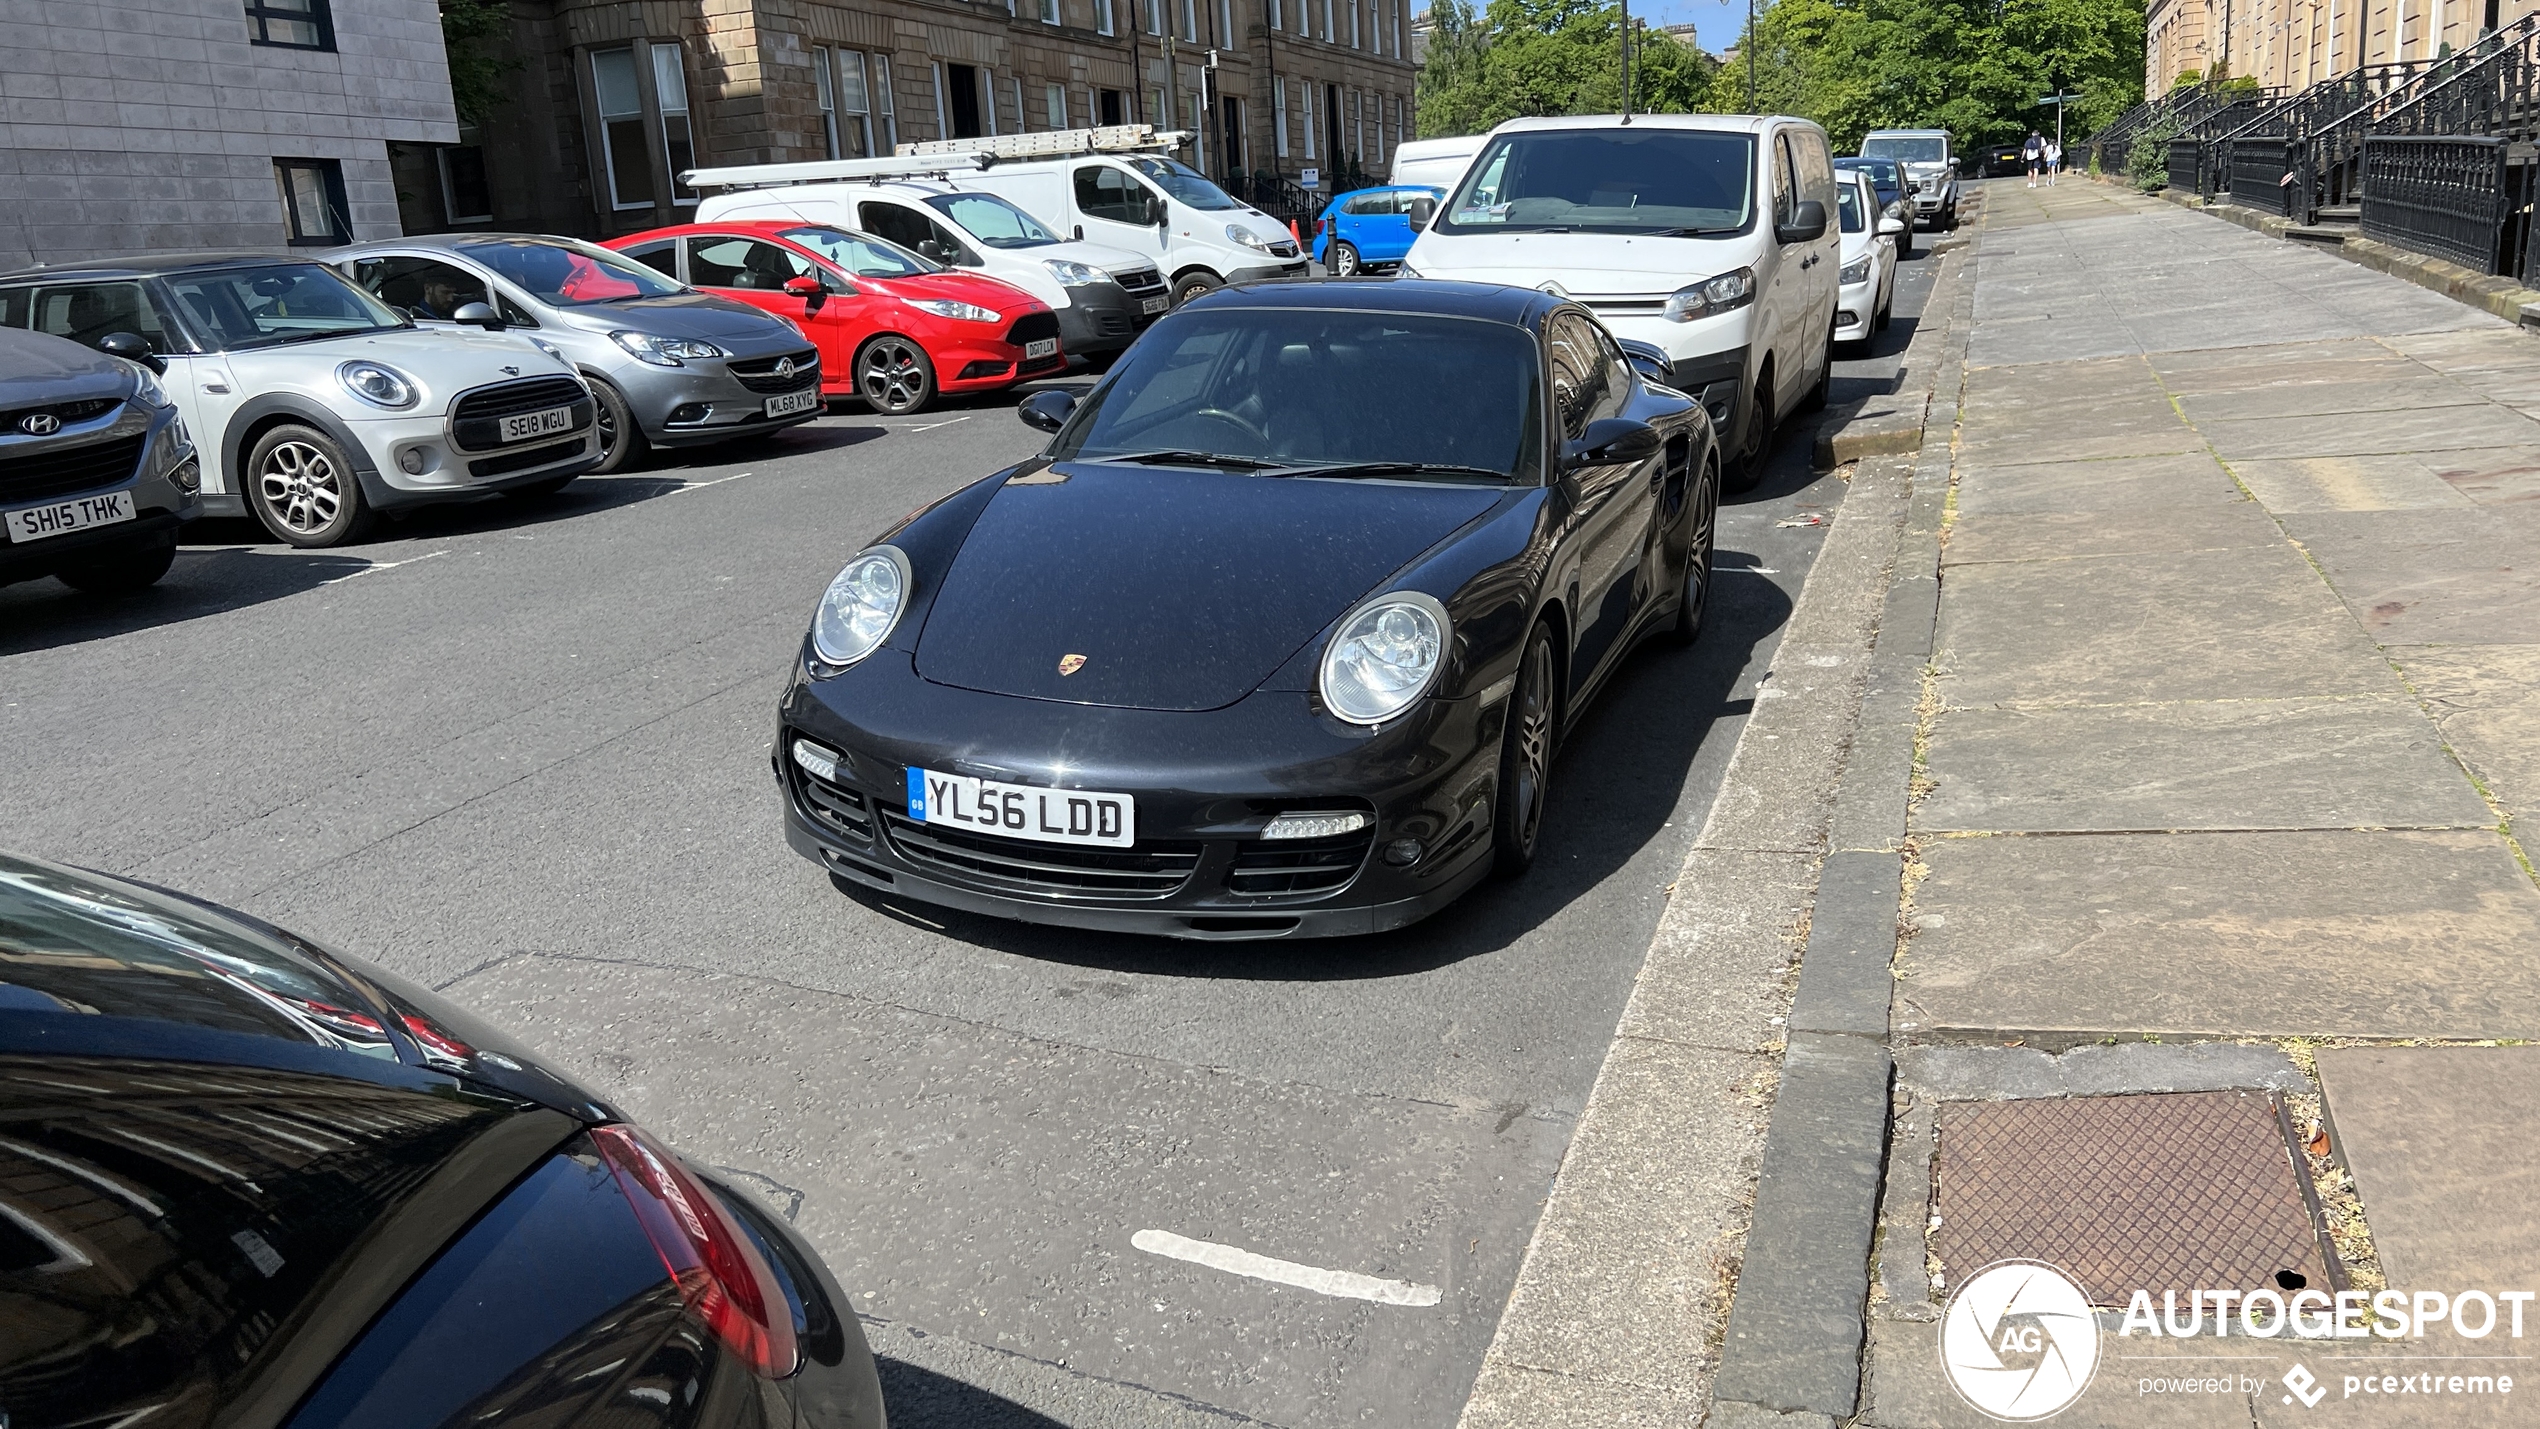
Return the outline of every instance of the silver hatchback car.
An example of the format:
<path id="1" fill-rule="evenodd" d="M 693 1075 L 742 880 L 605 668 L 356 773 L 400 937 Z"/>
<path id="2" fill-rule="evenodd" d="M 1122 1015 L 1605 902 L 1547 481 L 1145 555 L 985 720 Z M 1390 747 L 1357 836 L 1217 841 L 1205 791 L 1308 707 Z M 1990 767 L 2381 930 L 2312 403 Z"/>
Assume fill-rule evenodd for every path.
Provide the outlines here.
<path id="1" fill-rule="evenodd" d="M 670 447 L 702 445 L 809 421 L 823 412 L 818 351 L 789 322 L 752 307 L 698 291 L 624 256 L 577 240 L 531 235 L 469 233 L 374 241 L 333 251 L 325 257 L 359 286 L 422 323 L 530 330 L 563 352 L 588 382 L 597 401 L 603 453 L 595 472 L 613 471 L 647 443 Z"/>

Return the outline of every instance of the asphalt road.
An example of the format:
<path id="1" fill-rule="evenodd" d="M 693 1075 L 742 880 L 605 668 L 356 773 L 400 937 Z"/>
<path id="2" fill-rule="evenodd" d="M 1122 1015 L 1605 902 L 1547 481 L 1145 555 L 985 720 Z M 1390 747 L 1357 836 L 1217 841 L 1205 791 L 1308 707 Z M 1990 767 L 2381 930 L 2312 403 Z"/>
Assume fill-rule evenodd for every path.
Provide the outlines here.
<path id="1" fill-rule="evenodd" d="M 157 881 L 246 908 L 451 991 L 585 1075 L 690 1154 L 737 1172 L 813 1235 L 866 1318 L 898 1426 L 1453 1424 L 1667 894 L 1712 795 L 1842 486 L 1806 471 L 1806 432 L 1786 431 L 1765 484 L 1724 509 L 1714 623 L 1692 652 L 1645 648 L 1561 756 L 1538 867 L 1401 934 L 1328 943 L 1188 945 L 1025 927 L 839 891 L 783 845 L 767 757 L 773 702 L 815 599 L 844 556 L 902 513 L 1035 449 L 1007 397 L 891 420 L 846 410 L 772 440 L 581 482 L 557 498 L 422 512 L 351 551 L 296 553 L 239 524 L 205 523 L 156 591 L 103 605 L 49 581 L 0 589 L 0 734 L 13 754 L 0 845 Z M 1130 1242 L 1151 1229 L 1302 1264 L 1438 1288 L 1433 1306 L 1331 1297 L 1149 1253 Z M 1843 364 L 1844 387 L 1891 378 L 1933 265 L 1927 250 L 1907 264 L 1883 358 Z"/>

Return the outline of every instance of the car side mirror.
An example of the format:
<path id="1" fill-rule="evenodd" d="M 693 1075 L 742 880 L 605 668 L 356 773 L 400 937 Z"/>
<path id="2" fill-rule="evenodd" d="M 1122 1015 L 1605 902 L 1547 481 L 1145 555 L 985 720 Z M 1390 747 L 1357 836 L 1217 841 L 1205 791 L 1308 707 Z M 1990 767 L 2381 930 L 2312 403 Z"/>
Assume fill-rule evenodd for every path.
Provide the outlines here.
<path id="1" fill-rule="evenodd" d="M 1159 197 L 1151 197 L 1148 201 L 1148 222 L 1160 228 L 1169 227 L 1170 219 L 1170 209 L 1166 201 Z"/>
<path id="2" fill-rule="evenodd" d="M 1074 391 L 1063 389 L 1050 389 L 1033 394 L 1018 406 L 1018 416 L 1025 425 L 1047 432 L 1056 432 L 1065 424 L 1077 406 L 1079 399 Z"/>
<path id="3" fill-rule="evenodd" d="M 1813 200 L 1804 200 L 1797 205 L 1791 222 L 1777 226 L 1775 232 L 1776 242 L 1783 244 L 1809 242 L 1821 238 L 1827 229 L 1827 216 L 1823 203 Z"/>
<path id="4" fill-rule="evenodd" d="M 1674 385 L 1673 363 L 1667 353 L 1655 344 L 1636 339 L 1622 339 L 1619 344 L 1631 365 L 1644 381 L 1670 387 Z"/>
<path id="5" fill-rule="evenodd" d="M 120 331 L 107 334 L 97 340 L 95 346 L 103 353 L 139 364 L 154 373 L 164 375 L 165 363 L 146 340 L 134 333 Z"/>
<path id="6" fill-rule="evenodd" d="M 1082 224 L 1075 224 L 1072 229 L 1072 241 L 1083 242 L 1085 230 Z"/>
<path id="7" fill-rule="evenodd" d="M 1906 232 L 1906 225 L 1903 219 L 1889 217 L 1880 219 L 1878 227 L 1878 232 L 1883 235 L 1897 235 Z"/>
<path id="8" fill-rule="evenodd" d="M 787 279 L 782 286 L 784 293 L 804 299 L 806 316 L 814 315 L 824 306 L 828 296 L 824 285 L 817 276 L 806 274 Z"/>
<path id="9" fill-rule="evenodd" d="M 475 326 L 489 332 L 500 332 L 505 328 L 503 321 L 493 308 L 483 302 L 472 302 L 460 306 L 451 316 L 453 321 L 459 324 Z"/>
<path id="10" fill-rule="evenodd" d="M 1665 441 L 1655 428 L 1645 423 L 1625 418 L 1605 418 L 1590 423 L 1581 437 L 1565 446 L 1560 465 L 1565 472 L 1582 468 L 1638 462 L 1657 455 Z"/>

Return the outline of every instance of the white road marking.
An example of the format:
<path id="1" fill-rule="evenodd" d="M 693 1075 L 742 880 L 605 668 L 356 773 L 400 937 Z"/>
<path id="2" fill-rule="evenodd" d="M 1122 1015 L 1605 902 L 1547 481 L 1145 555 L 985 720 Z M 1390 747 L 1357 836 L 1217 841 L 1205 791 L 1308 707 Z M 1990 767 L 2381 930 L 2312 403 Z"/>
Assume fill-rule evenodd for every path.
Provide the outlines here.
<path id="1" fill-rule="evenodd" d="M 748 472 L 741 472 L 729 476 L 701 481 L 686 481 L 667 494 L 678 494 L 748 477 L 754 473 Z"/>
<path id="2" fill-rule="evenodd" d="M 910 427 L 905 429 L 913 433 L 925 432 L 969 420 L 969 416 L 965 415 L 930 424 Z"/>
<path id="3" fill-rule="evenodd" d="M 319 585 L 338 583 L 366 574 L 395 568 L 450 554 L 448 548 L 409 558 L 400 561 L 372 562 L 348 573 L 319 582 Z"/>
<path id="4" fill-rule="evenodd" d="M 1442 1292 L 1434 1286 L 1315 1267 L 1268 1257 L 1230 1246 L 1189 1238 L 1161 1230 L 1143 1229 L 1133 1235 L 1131 1245 L 1141 1251 L 1334 1297 L 1360 1299 L 1377 1303 L 1420 1307 L 1438 1304 Z"/>

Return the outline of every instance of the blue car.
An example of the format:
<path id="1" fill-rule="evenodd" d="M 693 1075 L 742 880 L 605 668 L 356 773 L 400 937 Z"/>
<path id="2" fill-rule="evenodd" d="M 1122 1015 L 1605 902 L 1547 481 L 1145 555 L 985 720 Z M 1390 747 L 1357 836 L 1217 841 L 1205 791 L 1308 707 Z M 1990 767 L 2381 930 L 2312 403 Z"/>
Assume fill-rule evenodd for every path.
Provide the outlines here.
<path id="1" fill-rule="evenodd" d="M 1859 170 L 1869 174 L 1883 212 L 1889 211 L 1890 206 L 1907 200 L 1912 190 L 1898 162 L 1892 159 L 1877 157 L 1838 157 L 1833 162 L 1839 170 Z M 1911 256 L 1913 228 L 1910 218 L 1910 205 L 1894 211 L 1909 218 L 1906 231 L 1896 237 L 1899 258 Z"/>
<path id="2" fill-rule="evenodd" d="M 1426 224 L 1443 192 L 1427 186 L 1389 186 L 1356 190 L 1336 196 L 1316 221 L 1311 255 L 1334 276 L 1348 277 L 1370 269 L 1398 264 L 1408 252 L 1420 228 Z"/>

